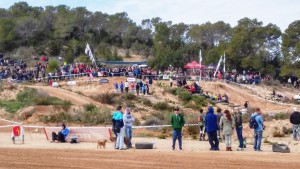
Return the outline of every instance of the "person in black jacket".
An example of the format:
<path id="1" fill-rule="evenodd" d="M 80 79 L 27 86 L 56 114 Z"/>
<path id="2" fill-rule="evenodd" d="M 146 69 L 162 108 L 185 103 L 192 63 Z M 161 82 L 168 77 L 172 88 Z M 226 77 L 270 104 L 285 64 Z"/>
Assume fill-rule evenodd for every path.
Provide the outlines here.
<path id="1" fill-rule="evenodd" d="M 297 140 L 297 133 L 299 138 L 300 138 L 300 114 L 297 109 L 296 107 L 293 108 L 294 112 L 293 112 L 290 117 L 290 121 L 293 125 L 293 139 L 296 140 Z"/>

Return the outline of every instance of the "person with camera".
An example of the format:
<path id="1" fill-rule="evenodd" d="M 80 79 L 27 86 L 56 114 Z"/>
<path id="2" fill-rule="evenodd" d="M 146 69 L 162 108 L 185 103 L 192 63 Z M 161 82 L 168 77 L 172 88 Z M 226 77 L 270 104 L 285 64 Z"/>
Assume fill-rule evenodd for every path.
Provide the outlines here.
<path id="1" fill-rule="evenodd" d="M 123 150 L 124 138 L 125 132 L 124 123 L 123 119 L 122 106 L 117 106 L 117 110 L 113 113 L 112 122 L 113 126 L 112 127 L 113 131 L 116 136 L 116 140 L 115 149 Z"/>

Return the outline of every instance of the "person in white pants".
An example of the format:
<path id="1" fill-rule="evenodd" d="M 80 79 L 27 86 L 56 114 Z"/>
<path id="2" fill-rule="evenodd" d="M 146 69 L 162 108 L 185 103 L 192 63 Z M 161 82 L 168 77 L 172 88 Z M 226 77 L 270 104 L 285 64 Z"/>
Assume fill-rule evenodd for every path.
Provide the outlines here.
<path id="1" fill-rule="evenodd" d="M 125 131 L 123 119 L 122 106 L 118 106 L 116 112 L 113 113 L 112 121 L 113 125 L 112 127 L 117 139 L 116 138 L 116 142 L 115 149 L 124 150 L 123 143 L 124 145 L 124 137 Z"/>
<path id="2" fill-rule="evenodd" d="M 233 130 L 235 126 L 235 121 L 233 117 L 228 110 L 225 110 L 224 113 L 225 114 L 221 117 L 219 125 L 222 130 L 223 130 L 223 134 L 225 137 L 226 151 L 232 151 L 231 144 L 232 144 L 232 140 Z"/>

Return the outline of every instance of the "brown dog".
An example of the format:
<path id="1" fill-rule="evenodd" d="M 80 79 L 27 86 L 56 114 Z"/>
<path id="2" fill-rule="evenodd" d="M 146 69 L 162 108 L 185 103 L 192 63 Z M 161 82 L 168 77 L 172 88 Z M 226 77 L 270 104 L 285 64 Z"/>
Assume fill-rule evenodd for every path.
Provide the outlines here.
<path id="1" fill-rule="evenodd" d="M 97 150 L 99 146 L 100 148 L 100 150 L 102 146 L 105 150 L 105 148 L 107 140 L 105 139 L 103 140 L 98 140 L 97 146 Z"/>

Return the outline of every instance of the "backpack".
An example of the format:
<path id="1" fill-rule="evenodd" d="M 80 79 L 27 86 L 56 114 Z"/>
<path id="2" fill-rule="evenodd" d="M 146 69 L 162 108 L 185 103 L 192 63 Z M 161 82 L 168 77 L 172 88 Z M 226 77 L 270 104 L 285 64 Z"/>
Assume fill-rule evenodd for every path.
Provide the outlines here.
<path id="1" fill-rule="evenodd" d="M 257 129 L 258 127 L 258 123 L 255 118 L 257 118 L 255 117 L 259 115 L 254 115 L 256 116 L 252 116 L 250 119 L 249 123 L 249 127 L 252 129 Z"/>

